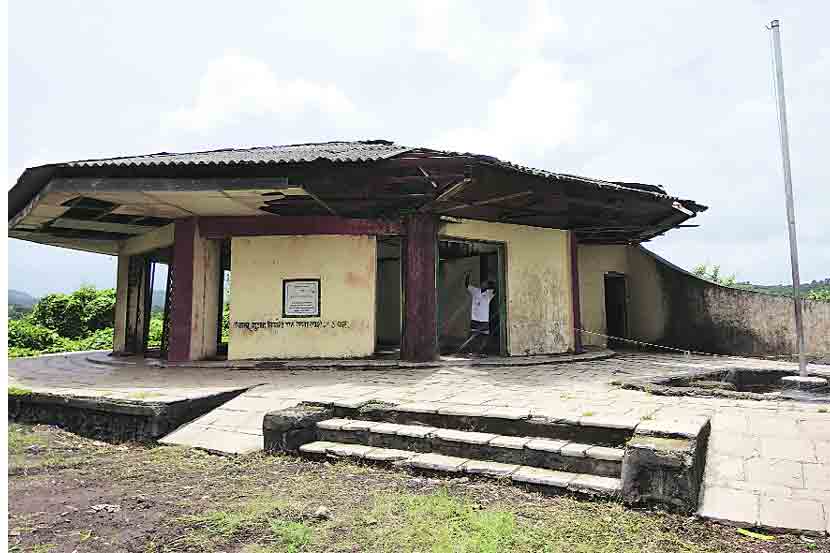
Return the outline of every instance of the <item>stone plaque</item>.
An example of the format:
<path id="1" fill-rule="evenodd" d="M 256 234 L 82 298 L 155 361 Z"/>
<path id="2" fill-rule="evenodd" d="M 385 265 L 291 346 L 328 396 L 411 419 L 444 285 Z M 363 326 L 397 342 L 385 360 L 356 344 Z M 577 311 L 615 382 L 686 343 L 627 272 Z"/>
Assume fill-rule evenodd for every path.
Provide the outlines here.
<path id="1" fill-rule="evenodd" d="M 320 317 L 320 279 L 285 279 L 283 282 L 283 317 Z"/>

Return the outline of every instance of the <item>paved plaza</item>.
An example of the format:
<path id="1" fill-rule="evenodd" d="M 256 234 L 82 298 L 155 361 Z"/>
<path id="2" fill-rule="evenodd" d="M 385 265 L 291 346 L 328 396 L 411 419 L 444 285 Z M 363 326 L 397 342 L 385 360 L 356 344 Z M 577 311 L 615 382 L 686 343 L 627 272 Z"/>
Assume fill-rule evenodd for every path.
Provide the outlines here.
<path id="1" fill-rule="evenodd" d="M 426 402 L 528 409 L 533 414 L 567 417 L 659 419 L 701 414 L 711 416 L 712 427 L 700 514 L 710 518 L 766 528 L 830 532 L 830 413 L 827 405 L 806 402 L 658 396 L 614 385 L 629 378 L 654 377 L 731 368 L 795 368 L 792 364 L 748 359 L 649 353 L 619 353 L 611 358 L 525 366 L 475 366 L 462 362 L 424 368 L 302 368 L 297 365 L 270 370 L 244 370 L 221 367 L 160 367 L 150 364 L 112 363 L 105 353 L 79 353 L 9 361 L 9 384 L 43 392 L 163 403 L 243 388 L 245 393 L 165 437 L 162 442 L 190 445 L 230 453 L 244 453 L 262 449 L 262 419 L 266 412 L 291 406 L 303 400 L 331 401 L 350 406 L 370 399 L 397 403 Z M 830 374 L 829 366 L 811 366 L 812 371 Z"/>

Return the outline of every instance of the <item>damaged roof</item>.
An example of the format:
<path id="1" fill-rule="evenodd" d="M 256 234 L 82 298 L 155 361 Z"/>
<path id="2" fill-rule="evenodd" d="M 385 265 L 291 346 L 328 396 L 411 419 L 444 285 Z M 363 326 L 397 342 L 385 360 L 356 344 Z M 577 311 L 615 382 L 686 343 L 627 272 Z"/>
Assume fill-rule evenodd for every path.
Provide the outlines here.
<path id="1" fill-rule="evenodd" d="M 681 224 L 707 208 L 693 201 L 669 196 L 663 186 L 602 180 L 531 168 L 485 155 L 406 146 L 385 140 L 360 140 L 227 149 L 182 153 L 162 153 L 64 162 L 26 169 L 9 193 L 9 236 L 59 245 L 84 241 L 97 251 L 113 251 L 101 244 L 125 239 L 182 218 L 195 216 L 328 215 L 362 218 L 394 218 L 415 210 L 443 216 L 574 230 L 581 241 L 597 243 L 629 243 L 645 241 Z"/>
<path id="2" fill-rule="evenodd" d="M 234 148 L 184 153 L 170 153 L 164 152 L 146 155 L 74 161 L 62 165 L 73 167 L 146 166 L 216 165 L 302 163 L 324 160 L 334 162 L 366 162 L 386 159 L 412 149 L 384 140 L 361 141 L 312 143 L 256 147 L 241 149 Z"/>

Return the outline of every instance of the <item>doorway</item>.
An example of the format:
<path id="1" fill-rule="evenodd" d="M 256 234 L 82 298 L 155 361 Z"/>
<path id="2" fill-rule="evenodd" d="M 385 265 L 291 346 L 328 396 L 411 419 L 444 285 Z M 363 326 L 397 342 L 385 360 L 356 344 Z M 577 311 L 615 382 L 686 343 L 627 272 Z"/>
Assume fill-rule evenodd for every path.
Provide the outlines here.
<path id="1" fill-rule="evenodd" d="M 627 291 L 626 278 L 624 274 L 613 272 L 605 273 L 604 281 L 606 324 L 606 334 L 613 337 L 628 338 Z M 625 343 L 609 337 L 608 342 L 608 346 L 621 346 Z"/>
<path id="2" fill-rule="evenodd" d="M 444 238 L 439 240 L 438 249 L 439 256 L 437 282 L 438 296 L 439 349 L 442 354 L 471 353 L 481 353 L 489 355 L 506 355 L 507 349 L 505 326 L 506 312 L 503 244 L 499 243 Z M 488 334 L 470 343 L 471 333 L 471 297 L 465 286 L 466 275 L 470 275 L 470 286 L 481 288 L 486 281 L 490 281 L 494 287 L 495 294 L 489 304 L 489 325 Z"/>
<path id="3" fill-rule="evenodd" d="M 402 241 L 400 237 L 379 237 L 377 243 L 376 298 L 376 342 L 375 351 L 376 355 L 382 357 L 398 355 L 401 342 L 403 303 L 402 287 L 401 254 Z"/>

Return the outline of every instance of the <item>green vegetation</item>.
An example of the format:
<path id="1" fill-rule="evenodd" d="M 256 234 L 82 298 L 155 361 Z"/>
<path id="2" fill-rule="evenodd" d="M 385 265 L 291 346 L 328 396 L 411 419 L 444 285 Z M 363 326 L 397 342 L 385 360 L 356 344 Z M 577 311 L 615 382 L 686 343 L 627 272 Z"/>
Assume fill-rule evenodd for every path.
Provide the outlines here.
<path id="1" fill-rule="evenodd" d="M 32 551 L 46 544 L 60 544 L 66 551 L 143 551 L 147 553 L 204 553 L 346 552 L 377 553 L 407 552 L 466 553 L 593 552 L 616 553 L 748 553 L 758 551 L 758 539 L 738 534 L 733 528 L 685 516 L 627 508 L 617 502 L 580 500 L 565 496 L 547 497 L 500 482 L 472 479 L 430 478 L 400 470 L 348 463 L 313 462 L 291 457 L 258 454 L 222 457 L 189 448 L 133 444 L 111 444 L 82 438 L 52 427 L 10 424 L 9 506 L 10 551 Z M 796 553 L 814 544 L 817 550 L 828 550 L 828 539 L 780 535 L 763 545 L 768 553 Z M 94 503 L 117 503 L 121 513 L 105 517 L 89 510 Z M 55 519 L 55 497 L 73 497 L 64 512 Z M 80 496 L 78 490 L 95 490 L 95 497 Z"/>
<path id="2" fill-rule="evenodd" d="M 692 273 L 701 278 L 720 285 L 730 287 L 775 295 L 792 296 L 792 286 L 784 284 L 776 285 L 758 285 L 747 282 L 737 282 L 735 274 L 726 276 L 722 275 L 720 265 L 714 265 L 710 267 L 708 263 L 696 265 Z M 800 291 L 803 298 L 818 301 L 830 301 L 830 278 L 801 284 Z"/>
<path id="3" fill-rule="evenodd" d="M 112 348 L 114 325 L 115 289 L 100 290 L 90 286 L 85 286 L 70 294 L 48 294 L 35 303 L 33 307 L 9 306 L 9 358 L 35 356 L 41 354 L 108 349 Z M 163 291 L 155 290 L 154 303 L 157 295 L 162 294 L 161 306 L 157 305 L 153 308 L 149 325 L 148 348 L 160 348 L 163 330 Z M 222 341 L 227 342 L 229 325 L 229 304 L 225 302 L 223 314 Z"/>
<path id="4" fill-rule="evenodd" d="M 111 289 L 99 290 L 90 286 L 85 286 L 70 294 L 49 294 L 40 299 L 29 312 L 20 318 L 9 321 L 9 357 L 19 357 L 50 353 L 104 349 L 112 347 L 115 295 L 115 291 Z"/>

